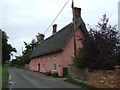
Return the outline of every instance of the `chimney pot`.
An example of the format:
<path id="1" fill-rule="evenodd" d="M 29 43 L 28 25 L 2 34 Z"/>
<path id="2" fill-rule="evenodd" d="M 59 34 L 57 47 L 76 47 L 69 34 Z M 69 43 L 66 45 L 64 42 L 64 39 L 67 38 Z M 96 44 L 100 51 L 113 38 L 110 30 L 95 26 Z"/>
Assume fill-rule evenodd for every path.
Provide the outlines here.
<path id="1" fill-rule="evenodd" d="M 57 30 L 57 24 L 54 24 L 53 27 L 53 35 Z"/>
<path id="2" fill-rule="evenodd" d="M 45 35 L 44 34 L 40 34 L 40 41 L 44 40 Z"/>

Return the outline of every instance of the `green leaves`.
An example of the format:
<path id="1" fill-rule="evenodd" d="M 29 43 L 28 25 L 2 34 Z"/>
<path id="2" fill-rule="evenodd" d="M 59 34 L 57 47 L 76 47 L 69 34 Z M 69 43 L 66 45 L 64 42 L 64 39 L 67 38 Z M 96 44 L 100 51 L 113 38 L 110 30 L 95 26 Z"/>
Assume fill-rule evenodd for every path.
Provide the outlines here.
<path id="1" fill-rule="evenodd" d="M 13 64 L 18 67 L 22 67 L 23 65 L 28 64 L 30 63 L 31 59 L 30 57 L 35 48 L 36 46 L 37 48 L 37 46 L 40 42 L 40 35 L 41 35 L 39 32 L 37 36 L 36 34 L 36 39 L 31 39 L 33 40 L 29 43 L 28 43 L 24 41 L 24 43 L 25 47 L 24 45 L 25 49 L 22 53 L 24 55 L 16 57 L 15 61 L 14 59 L 12 63 Z"/>
<path id="2" fill-rule="evenodd" d="M 9 38 L 5 32 L 3 30 L 2 33 L 2 61 L 3 65 L 5 62 L 10 60 L 11 51 L 12 52 L 17 52 L 16 48 L 14 48 L 10 45 L 12 44 L 8 44 L 8 38 Z"/>
<path id="3" fill-rule="evenodd" d="M 95 27 L 90 27 L 89 35 L 84 35 L 84 38 L 83 36 L 81 43 L 82 41 L 83 48 L 82 48 L 78 51 L 78 55 L 77 58 L 75 58 L 74 62 L 78 62 L 75 64 L 79 64 L 79 66 L 83 65 L 82 66 L 86 65 L 87 66 L 91 69 L 98 69 L 102 70 L 109 69 L 113 69 L 113 66 L 119 61 L 115 58 L 119 58 L 117 56 L 118 52 L 120 52 L 120 48 L 119 50 L 120 44 L 120 35 L 118 35 L 118 31 L 116 30 L 116 26 L 108 25 L 108 23 L 109 19 L 106 17 L 106 14 L 102 17 L 101 21 L 98 22 L 98 25 L 94 26 Z M 84 64 L 83 62 L 84 60 Z"/>

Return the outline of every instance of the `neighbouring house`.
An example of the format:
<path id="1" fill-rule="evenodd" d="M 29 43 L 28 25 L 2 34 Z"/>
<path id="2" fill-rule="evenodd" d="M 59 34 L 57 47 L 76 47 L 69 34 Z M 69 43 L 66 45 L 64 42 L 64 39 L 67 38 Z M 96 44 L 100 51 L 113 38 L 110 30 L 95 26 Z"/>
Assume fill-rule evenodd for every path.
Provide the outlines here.
<path id="1" fill-rule="evenodd" d="M 44 35 L 41 35 L 42 39 L 43 39 L 37 47 L 36 47 L 31 56 L 31 61 L 29 65 L 30 70 L 41 72 L 45 72 L 50 71 L 53 73 L 54 72 L 58 72 L 58 75 L 62 77 L 66 77 L 67 75 L 68 69 L 68 65 L 73 63 L 72 61 L 72 57 L 74 57 L 74 32 L 75 30 L 76 47 L 76 49 L 78 49 L 82 47 L 81 41 L 80 38 L 84 36 L 83 35 L 87 33 L 87 28 L 86 30 L 85 24 L 82 19 L 81 16 L 81 8 L 74 7 L 73 11 L 74 13 L 75 18 L 72 20 L 75 20 L 75 26 L 74 28 L 74 23 L 72 22 L 67 25 L 57 32 L 57 26 L 55 23 L 53 26 L 53 34 L 51 36 L 44 40 Z"/>

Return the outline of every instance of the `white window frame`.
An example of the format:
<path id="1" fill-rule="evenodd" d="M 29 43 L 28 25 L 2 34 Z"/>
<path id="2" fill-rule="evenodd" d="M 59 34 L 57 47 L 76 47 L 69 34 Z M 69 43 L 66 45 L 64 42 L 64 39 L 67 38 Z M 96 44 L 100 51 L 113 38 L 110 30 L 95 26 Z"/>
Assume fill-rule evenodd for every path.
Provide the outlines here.
<path id="1" fill-rule="evenodd" d="M 32 64 L 32 68 L 34 69 L 34 64 Z"/>
<path id="2" fill-rule="evenodd" d="M 42 70 L 44 70 L 44 66 L 46 65 L 42 64 Z"/>
<path id="3" fill-rule="evenodd" d="M 37 68 L 38 71 L 39 66 L 37 65 L 36 69 Z"/>
<path id="4" fill-rule="evenodd" d="M 53 64 L 53 71 L 56 71 L 57 69 L 57 64 Z"/>
<path id="5" fill-rule="evenodd" d="M 43 57 L 43 60 L 47 59 L 45 58 L 47 57 Z"/>
<path id="6" fill-rule="evenodd" d="M 50 55 L 49 54 L 47 59 L 49 60 L 50 59 Z"/>

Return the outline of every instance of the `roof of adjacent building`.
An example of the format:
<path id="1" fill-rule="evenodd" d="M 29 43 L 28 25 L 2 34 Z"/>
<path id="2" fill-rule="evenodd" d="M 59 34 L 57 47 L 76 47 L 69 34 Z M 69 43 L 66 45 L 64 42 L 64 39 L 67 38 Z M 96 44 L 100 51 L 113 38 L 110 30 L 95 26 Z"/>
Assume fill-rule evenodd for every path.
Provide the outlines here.
<path id="1" fill-rule="evenodd" d="M 63 28 L 57 32 L 53 34 L 53 35 L 48 38 L 44 40 L 36 47 L 31 56 L 31 58 L 33 58 L 48 54 L 53 53 L 64 50 L 64 49 L 69 41 L 73 35 L 74 27 L 73 23 L 71 23 L 67 25 Z M 81 17 L 76 19 L 75 20 L 75 29 L 80 28 L 80 29 L 83 34 L 88 32 L 87 31 L 87 30 L 83 21 Z"/>

